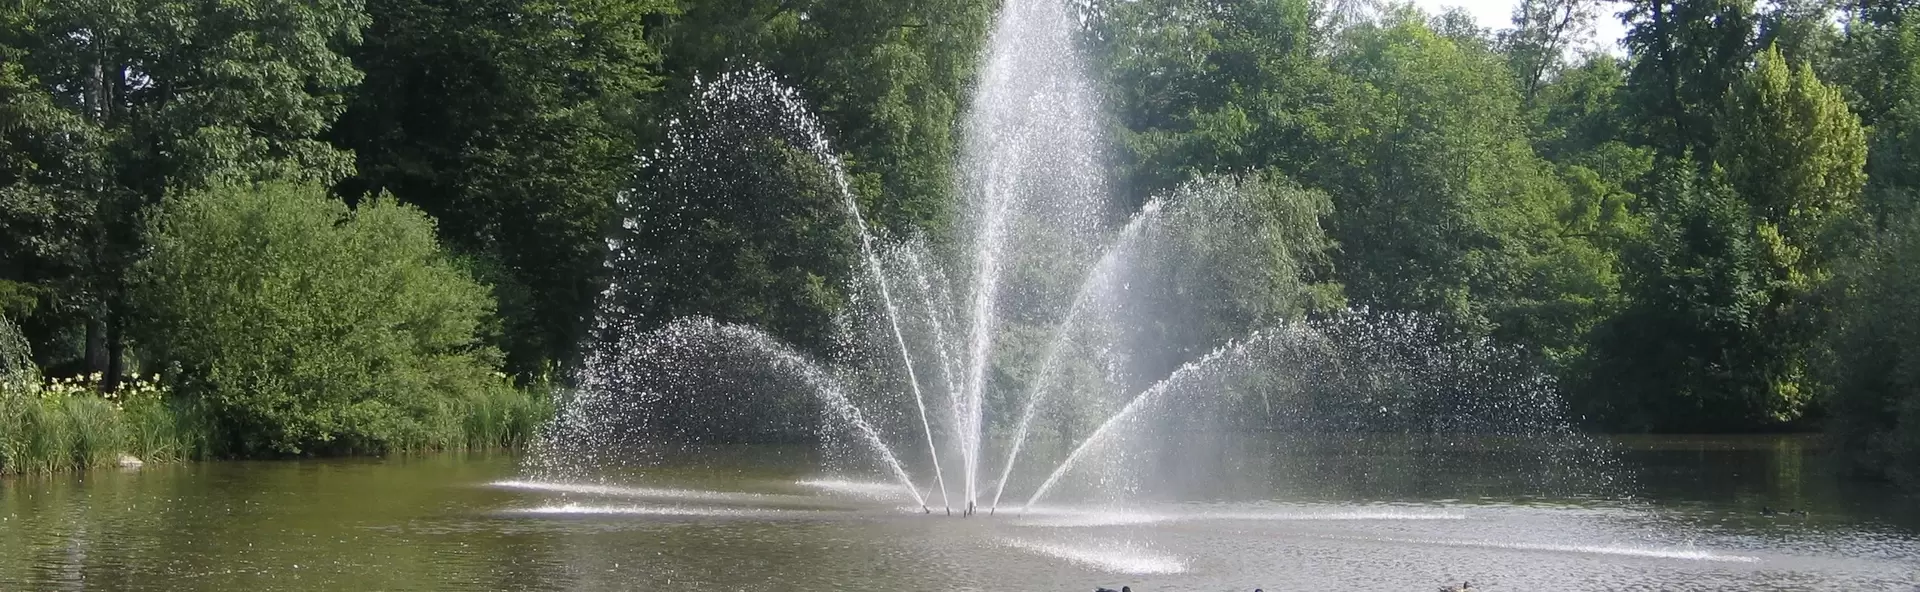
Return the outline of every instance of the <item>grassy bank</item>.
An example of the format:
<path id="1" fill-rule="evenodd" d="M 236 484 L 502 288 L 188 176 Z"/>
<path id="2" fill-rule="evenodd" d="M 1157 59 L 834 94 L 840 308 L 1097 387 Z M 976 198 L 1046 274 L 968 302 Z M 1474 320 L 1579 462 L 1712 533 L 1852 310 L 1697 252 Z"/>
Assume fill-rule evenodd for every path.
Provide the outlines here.
<path id="1" fill-rule="evenodd" d="M 0 385 L 0 474 L 43 473 L 113 464 L 121 454 L 129 454 L 148 462 L 169 462 L 193 455 L 203 440 L 193 428 L 194 424 L 172 406 L 167 390 L 151 377 L 124 383 L 117 391 L 101 394 L 95 379 L 14 380 Z"/>
<path id="2" fill-rule="evenodd" d="M 96 380 L 90 378 L 37 381 L 0 381 L 0 475 L 49 473 L 114 465 L 123 453 L 152 464 L 207 457 L 221 431 L 206 411 L 175 395 L 154 377 L 126 382 L 115 392 L 101 394 Z M 540 424 L 552 415 L 551 399 L 544 387 L 520 388 L 505 385 L 481 391 L 457 401 L 408 439 L 388 443 L 380 449 L 354 451 L 362 454 L 428 450 L 517 448 L 528 442 Z"/>

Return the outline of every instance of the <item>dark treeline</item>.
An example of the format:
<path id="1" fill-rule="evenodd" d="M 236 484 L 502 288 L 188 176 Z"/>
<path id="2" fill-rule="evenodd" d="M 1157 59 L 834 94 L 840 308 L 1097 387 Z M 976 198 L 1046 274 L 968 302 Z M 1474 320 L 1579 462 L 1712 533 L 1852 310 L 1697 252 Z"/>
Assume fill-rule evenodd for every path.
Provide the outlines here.
<path id="1" fill-rule="evenodd" d="M 864 209 L 892 236 L 950 240 L 958 120 L 995 4 L 978 0 L 695 1 L 527 0 L 130 1 L 10 0 L 0 7 L 0 314 L 22 326 L 37 363 L 51 375 L 101 374 L 105 390 L 127 375 L 160 372 L 179 396 L 233 428 L 219 451 L 244 454 L 376 447 L 418 431 L 353 426 L 433 417 L 402 390 L 458 390 L 471 372 L 501 370 L 527 384 L 576 365 L 605 276 L 606 238 L 621 216 L 664 198 L 643 163 L 687 112 L 695 80 L 758 63 L 800 91 L 835 138 Z M 1319 213 L 1323 233 L 1273 233 L 1276 252 L 1321 254 L 1285 267 L 1316 294 L 1309 309 L 1344 304 L 1432 315 L 1453 334 L 1522 344 L 1556 374 L 1575 409 L 1596 429 L 1627 431 L 1826 430 L 1865 470 L 1906 480 L 1920 475 L 1920 215 L 1913 212 L 1920 178 L 1920 19 L 1906 3 L 1721 0 L 1522 0 L 1510 29 L 1480 30 L 1465 13 L 1425 14 L 1406 6 L 1311 0 L 1098 0 L 1084 4 L 1088 55 L 1104 86 L 1116 143 L 1116 186 L 1135 204 L 1201 175 L 1239 174 L 1327 204 L 1294 210 Z M 832 246 L 837 203 L 789 176 L 815 174 L 778 149 L 757 151 L 786 161 L 716 167 L 726 189 L 675 207 L 687 221 L 653 233 L 674 289 L 635 312 L 652 324 L 688 313 L 763 325 L 807 349 L 830 348 L 827 324 L 843 303 L 852 244 Z M 331 279 L 294 273 L 322 267 L 274 231 L 305 238 L 303 245 L 421 269 L 395 275 L 393 290 L 307 289 Z M 1255 297 L 1206 307 L 1234 320 L 1312 311 Z M 1624 53 L 1582 47 L 1598 19 L 1627 23 Z M 1181 339 L 1213 344 L 1245 329 L 1202 318 Z M 385 312 L 404 293 L 452 304 L 431 311 Z M 431 225 L 439 247 L 425 251 L 407 237 L 414 224 Z M 820 257 L 794 257 L 795 242 L 822 243 Z M 216 277 L 191 263 L 197 256 L 223 261 Z M 355 336 L 344 353 L 310 345 Z M 336 211 L 313 201 L 321 191 L 347 206 Z M 373 376 L 343 387 L 327 376 Z"/>

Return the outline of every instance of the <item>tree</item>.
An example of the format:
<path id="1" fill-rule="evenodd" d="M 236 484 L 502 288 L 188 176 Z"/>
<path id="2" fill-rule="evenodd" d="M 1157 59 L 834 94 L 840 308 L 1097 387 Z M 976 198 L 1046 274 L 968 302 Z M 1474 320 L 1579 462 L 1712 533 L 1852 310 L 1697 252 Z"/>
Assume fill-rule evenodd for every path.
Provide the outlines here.
<path id="1" fill-rule="evenodd" d="M 1404 10 L 1346 27 L 1338 43 L 1320 43 L 1310 6 L 1295 2 L 1220 4 L 1171 1 L 1116 4 L 1103 13 L 1101 45 L 1114 56 L 1113 88 L 1132 162 L 1127 165 L 1135 188 L 1151 190 L 1196 175 L 1270 168 L 1328 193 L 1334 206 L 1326 225 L 1337 242 L 1333 276 L 1356 305 L 1437 314 L 1452 331 L 1533 339 L 1563 353 L 1578 350 L 1579 337 L 1616 303 L 1617 281 L 1606 245 L 1625 193 L 1589 184 L 1577 196 L 1550 165 L 1531 152 L 1520 94 L 1502 58 L 1465 32 L 1451 37 L 1435 32 L 1422 13 Z"/>
<path id="2" fill-rule="evenodd" d="M 952 217 L 951 169 L 958 145 L 956 126 L 995 4 L 979 0 L 751 0 L 739 2 L 697 2 L 684 4 L 682 12 L 657 31 L 671 90 L 662 98 L 681 97 L 695 79 L 710 79 L 725 72 L 763 66 L 797 89 L 822 119 L 844 157 L 863 206 L 877 226 L 901 232 L 917 227 L 941 240 Z M 665 127 L 655 120 L 649 139 L 658 140 Z"/>
<path id="3" fill-rule="evenodd" d="M 655 329 L 681 317 L 702 316 L 725 322 L 755 325 L 807 352 L 826 353 L 834 346 L 834 316 L 842 310 L 854 278 L 865 272 L 853 251 L 860 240 L 846 210 L 845 197 L 821 156 L 810 151 L 804 124 L 792 120 L 786 101 L 798 99 L 763 70 L 737 74 L 746 87 L 721 87 L 676 114 L 666 149 L 654 155 L 622 196 L 619 212 L 626 220 L 612 237 L 619 246 L 611 259 L 615 281 L 608 293 L 610 308 L 625 314 L 612 320 L 616 334 L 598 336 L 605 343 L 615 343 L 625 333 Z"/>
<path id="4" fill-rule="evenodd" d="M 1249 328 L 1281 326 L 1315 313 L 1331 313 L 1341 308 L 1340 286 L 1329 281 L 1332 242 L 1320 223 L 1331 213 L 1332 204 L 1325 194 L 1304 188 L 1275 172 L 1234 177 L 1202 177 L 1179 187 L 1161 199 L 1158 211 L 1141 230 L 1140 244 L 1151 247 L 1130 255 L 1131 269 L 1124 292 L 1114 297 L 1125 300 L 1123 318 L 1140 320 L 1128 327 L 1130 339 L 1150 346 L 1135 349 L 1130 360 L 1143 376 L 1161 378 L 1196 357 L 1246 335 Z"/>
<path id="5" fill-rule="evenodd" d="M 168 190 L 200 188 L 223 182 L 283 178 L 331 182 L 350 173 L 350 158 L 318 138 L 343 107 L 343 94 L 360 76 L 337 50 L 356 41 L 365 19 L 356 0 L 297 1 L 273 0 L 241 4 L 203 0 L 143 0 L 105 3 L 70 0 L 47 0 L 5 8 L 0 43 L 8 59 L 5 112 L 10 114 L 10 161 L 31 163 L 4 179 L 12 211 L 47 212 L 51 204 L 79 204 L 82 221 L 39 218 L 45 233 L 78 235 L 83 252 L 76 254 L 44 238 L 39 258 L 58 258 L 78 268 L 56 298 L 84 312 L 87 362 L 108 375 L 107 389 L 123 371 L 127 271 L 142 250 L 141 218 Z M 45 272 L 59 267 L 42 262 L 33 265 Z"/>
<path id="6" fill-rule="evenodd" d="M 1920 99 L 1920 46 L 1920 23 L 1913 22 L 1903 2 L 1862 2 L 1852 7 L 1848 29 L 1836 52 L 1836 78 L 1848 95 L 1850 105 L 1870 129 L 1866 208 L 1882 228 L 1920 203 L 1920 160 L 1910 155 L 1920 154 Z"/>
<path id="7" fill-rule="evenodd" d="M 1836 4 L 1835 0 L 1786 0 L 1774 3 L 1772 9 L 1760 15 L 1757 25 L 1756 46 L 1776 48 L 1793 66 L 1810 65 L 1823 72 L 1832 71 L 1841 39 L 1841 33 L 1835 25 Z"/>
<path id="8" fill-rule="evenodd" d="M 1811 402 L 1816 387 L 1807 380 L 1807 354 L 1826 319 L 1826 305 L 1816 300 L 1817 292 L 1832 277 L 1832 262 L 1850 250 L 1865 177 L 1866 135 L 1838 91 L 1817 81 L 1810 65 L 1803 64 L 1790 76 L 1786 59 L 1771 47 L 1729 95 L 1721 121 L 1715 162 L 1752 211 L 1768 295 L 1767 305 L 1754 318 L 1765 337 L 1780 348 L 1766 366 L 1773 369 L 1770 421 L 1787 421 L 1797 418 Z"/>
<path id="9" fill-rule="evenodd" d="M 95 203 L 82 192 L 86 179 L 102 176 L 98 136 L 80 115 L 59 107 L 19 62 L 20 50 L 0 46 L 0 313 L 20 319 L 42 344 L 50 342 L 49 329 L 83 323 L 87 309 L 85 284 L 81 280 L 94 231 L 88 230 L 95 218 Z M 59 355 L 50 348 L 41 348 L 41 353 Z"/>
<path id="10" fill-rule="evenodd" d="M 1630 119 L 1639 122 L 1638 141 L 1659 149 L 1663 156 L 1677 159 L 1689 151 L 1703 155 L 1714 146 L 1713 118 L 1732 84 L 1742 75 L 1754 52 L 1755 18 L 1752 0 L 1633 0 L 1622 16 L 1630 27 L 1625 42 L 1633 61 L 1628 78 Z"/>
<path id="11" fill-rule="evenodd" d="M 1453 328 L 1472 334 L 1495 334 L 1558 350 L 1576 347 L 1567 337 L 1579 334 L 1607 309 L 1617 290 L 1609 256 L 1600 249 L 1605 233 L 1568 227 L 1585 218 L 1577 210 L 1600 205 L 1578 201 L 1550 166 L 1534 155 L 1528 142 L 1519 94 L 1498 56 L 1438 39 L 1414 21 L 1404 20 L 1350 30 L 1352 51 L 1335 59 L 1336 68 L 1367 88 L 1373 97 L 1356 127 L 1367 132 L 1339 151 L 1344 161 L 1307 177 L 1326 185 L 1335 198 L 1334 233 L 1343 249 L 1337 264 L 1348 293 L 1357 301 L 1391 309 L 1436 312 Z"/>
<path id="12" fill-rule="evenodd" d="M 1867 150 L 1864 131 L 1838 90 L 1821 83 L 1806 63 L 1790 73 L 1787 61 L 1777 49 L 1769 48 L 1729 95 L 1718 123 L 1720 143 L 1714 152 L 1714 162 L 1726 172 L 1729 181 L 1766 225 L 1776 228 L 1790 247 L 1816 256 L 1832 257 L 1832 246 L 1818 243 L 1836 224 L 1845 222 L 1856 210 L 1866 177 L 1863 171 Z"/>
<path id="13" fill-rule="evenodd" d="M 1771 48 L 1729 91 L 1718 119 L 1718 144 L 1709 167 L 1690 173 L 1686 161 L 1667 161 L 1649 191 L 1653 225 L 1648 242 L 1632 249 L 1629 286 L 1634 305 L 1602 336 L 1604 354 L 1593 374 L 1601 391 L 1591 398 L 1617 405 L 1606 411 L 1618 427 L 1661 430 L 1777 428 L 1794 424 L 1811 410 L 1821 389 L 1811 368 L 1820 327 L 1830 321 L 1832 303 L 1824 296 L 1834 262 L 1851 248 L 1865 164 L 1865 134 L 1837 91 L 1819 82 L 1805 63 L 1790 75 L 1786 59 Z"/>
<path id="14" fill-rule="evenodd" d="M 1659 206 L 1652 211 L 1647 238 L 1630 245 L 1626 252 L 1625 291 L 1631 304 L 1594 334 L 1593 357 L 1586 362 L 1579 405 L 1611 429 L 1636 431 L 1728 431 L 1773 424 L 1777 413 L 1787 409 L 1776 404 L 1774 382 L 1781 370 L 1779 353 L 1759 322 L 1768 301 L 1763 251 L 1745 204 L 1724 182 L 1687 161 L 1662 162 L 1645 192 Z"/>
<path id="15" fill-rule="evenodd" d="M 1591 34 L 1599 3 L 1589 0 L 1522 0 L 1513 12 L 1513 28 L 1502 32 L 1500 38 L 1501 49 L 1506 55 L 1525 100 L 1531 105 L 1540 88 L 1557 74 L 1577 40 Z"/>
<path id="16" fill-rule="evenodd" d="M 1898 481 L 1910 487 L 1920 487 L 1920 382 L 1920 300 L 1920 239 L 1920 218 L 1908 214 L 1899 219 L 1839 275 L 1847 297 L 1833 331 L 1828 332 L 1823 377 L 1835 387 L 1829 406 L 1834 447 L 1860 473 Z"/>
<path id="17" fill-rule="evenodd" d="M 1127 154 L 1118 173 L 1135 204 L 1205 173 L 1243 173 L 1277 165 L 1279 173 L 1301 179 L 1311 162 L 1330 157 L 1330 150 L 1351 127 L 1334 119 L 1362 109 L 1351 104 L 1357 99 L 1315 52 L 1324 40 L 1313 24 L 1317 15 L 1311 3 L 1295 0 L 1231 3 L 1162 0 L 1102 3 L 1093 12 L 1093 45 L 1107 66 L 1105 91 L 1115 105 L 1119 140 Z"/>
<path id="18" fill-rule="evenodd" d="M 430 0 L 372 0 L 366 5 L 372 20 L 364 43 L 351 52 L 353 64 L 367 73 L 331 138 L 357 155 L 358 173 L 338 189 L 354 202 L 386 193 L 435 215 L 443 242 L 474 260 L 495 289 L 507 327 L 503 345 L 513 371 L 528 375 L 570 361 L 593 312 L 605 255 L 604 234 L 612 225 L 613 197 L 630 174 L 635 145 L 631 131 L 644 95 L 658 89 L 658 53 L 645 37 L 655 21 L 671 9 L 668 2 L 486 0 L 465 2 Z"/>
<path id="19" fill-rule="evenodd" d="M 1529 135 L 1538 154 L 1552 162 L 1565 162 L 1611 142 L 1625 142 L 1628 138 L 1628 123 L 1623 113 L 1622 99 L 1627 90 L 1624 67 L 1619 59 L 1609 55 L 1593 55 L 1576 67 L 1564 70 L 1542 85 L 1531 104 L 1532 128 Z"/>

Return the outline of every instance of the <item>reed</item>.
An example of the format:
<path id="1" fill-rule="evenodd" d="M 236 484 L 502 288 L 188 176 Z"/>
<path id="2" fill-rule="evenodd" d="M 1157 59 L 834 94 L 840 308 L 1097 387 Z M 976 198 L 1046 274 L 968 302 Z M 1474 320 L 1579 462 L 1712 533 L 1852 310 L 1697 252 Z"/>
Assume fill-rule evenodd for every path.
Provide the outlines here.
<path id="1" fill-rule="evenodd" d="M 98 375 L 30 382 L 17 380 L 0 382 L 0 474 L 31 474 L 83 469 L 114 464 L 121 454 L 130 454 L 146 462 L 169 462 L 196 456 L 206 440 L 196 428 L 201 422 L 182 421 L 191 415 L 178 411 L 167 390 L 153 378 L 128 380 L 113 392 L 100 393 Z"/>
<path id="2" fill-rule="evenodd" d="M 505 383 L 503 378 L 503 383 L 477 392 L 464 401 L 463 441 L 466 448 L 518 448 L 529 442 L 541 424 L 551 418 L 553 411 L 550 394 L 551 387 L 545 383 L 537 383 L 524 388 Z"/>

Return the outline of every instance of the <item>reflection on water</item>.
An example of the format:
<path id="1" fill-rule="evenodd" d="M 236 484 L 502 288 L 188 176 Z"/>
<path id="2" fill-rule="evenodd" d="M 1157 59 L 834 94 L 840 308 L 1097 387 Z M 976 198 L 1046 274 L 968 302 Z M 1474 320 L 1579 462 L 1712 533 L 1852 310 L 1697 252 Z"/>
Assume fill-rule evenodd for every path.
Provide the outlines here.
<path id="1" fill-rule="evenodd" d="M 865 479 L 807 474 L 802 454 L 750 448 L 712 457 L 705 463 L 620 476 L 607 483 L 545 483 L 520 480 L 511 457 L 450 455 L 379 460 L 195 464 L 0 481 L 0 590 L 789 590 L 1072 590 L 1126 584 L 1138 591 L 1251 589 L 1430 590 L 1442 583 L 1470 580 L 1481 590 L 1735 589 L 1740 590 L 1913 589 L 1920 584 L 1920 502 L 1866 485 L 1831 479 L 1812 440 L 1791 437 L 1619 439 L 1620 481 L 1602 489 L 1541 498 L 1525 474 L 1503 482 L 1500 466 L 1455 456 L 1452 468 L 1405 467 L 1391 444 L 1235 459 L 1239 478 L 1194 489 L 1193 498 L 1110 508 L 1059 506 L 967 518 L 922 515 L 905 494 Z M 1804 513 L 1766 515 L 1763 507 Z"/>

